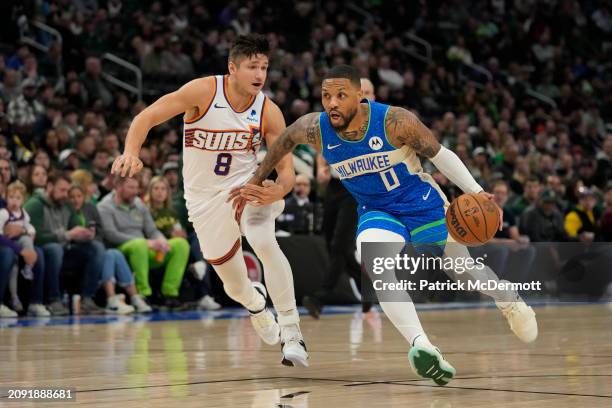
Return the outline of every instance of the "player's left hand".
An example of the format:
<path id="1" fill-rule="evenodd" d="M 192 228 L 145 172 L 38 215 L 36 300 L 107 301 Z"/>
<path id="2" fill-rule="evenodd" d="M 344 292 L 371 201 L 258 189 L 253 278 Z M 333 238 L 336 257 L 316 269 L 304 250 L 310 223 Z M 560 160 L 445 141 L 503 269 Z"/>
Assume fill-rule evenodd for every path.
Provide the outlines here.
<path id="1" fill-rule="evenodd" d="M 496 205 L 499 210 L 499 231 L 502 231 L 503 227 L 503 209 Z M 494 195 L 483 191 L 482 191 L 478 194 L 480 194 L 486 197 L 487 199 L 492 200 L 494 199 Z"/>
<path id="2" fill-rule="evenodd" d="M 246 184 L 240 191 L 240 196 L 244 199 L 248 201 L 248 203 L 254 206 L 260 206 L 267 205 L 284 198 L 284 191 L 281 185 L 271 180 L 264 180 L 261 186 L 253 184 Z"/>

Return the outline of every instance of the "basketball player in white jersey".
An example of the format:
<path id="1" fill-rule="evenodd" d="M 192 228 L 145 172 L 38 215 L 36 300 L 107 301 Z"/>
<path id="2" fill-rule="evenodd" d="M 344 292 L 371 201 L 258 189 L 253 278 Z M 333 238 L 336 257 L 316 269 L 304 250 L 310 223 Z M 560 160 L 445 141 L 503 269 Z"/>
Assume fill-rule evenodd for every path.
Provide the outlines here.
<path id="1" fill-rule="evenodd" d="M 308 366 L 308 356 L 299 327 L 291 268 L 288 261 L 276 242 L 274 221 L 284 208 L 283 197 L 292 190 L 295 180 L 291 153 L 283 158 L 276 167 L 278 177 L 275 182 L 267 180 L 264 193 L 271 204 L 263 206 L 247 206 L 237 222 L 228 195 L 231 189 L 242 185 L 252 177 L 257 167 L 256 155 L 264 138 L 271 145 L 286 128 L 281 110 L 262 91 L 267 76 L 269 45 L 264 36 L 252 34 L 247 36 L 240 36 L 230 50 L 228 63 L 229 75 L 210 76 L 193 80 L 176 91 L 162 97 L 135 117 L 128 131 L 124 153 L 114 161 L 112 172 L 131 177 L 140 171 L 143 165 L 139 158 L 139 151 L 151 128 L 184 113 L 183 168 L 185 196 L 189 217 L 195 228 L 205 259 L 213 266 L 223 282 L 226 293 L 250 311 L 252 324 L 264 342 L 271 345 L 281 340 L 284 366 Z M 271 311 L 266 308 L 266 289 L 261 283 L 250 283 L 241 248 L 241 234 L 244 234 L 263 264 L 267 287 L 278 315 L 278 323 Z"/>

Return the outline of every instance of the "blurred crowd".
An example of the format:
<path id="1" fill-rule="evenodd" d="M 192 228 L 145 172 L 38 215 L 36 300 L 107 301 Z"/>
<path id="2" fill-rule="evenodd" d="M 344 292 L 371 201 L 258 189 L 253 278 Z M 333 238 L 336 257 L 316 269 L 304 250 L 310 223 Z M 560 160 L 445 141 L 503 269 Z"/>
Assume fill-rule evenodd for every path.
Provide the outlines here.
<path id="1" fill-rule="evenodd" d="M 10 308 L 36 315 L 68 313 L 65 294 L 75 270 L 85 268 L 71 294 L 79 294 L 82 313 L 101 312 L 100 303 L 113 313 L 146 312 L 152 303 L 175 309 L 185 306 L 178 297 L 186 277 L 195 277 L 197 305 L 207 309 L 219 308 L 210 289 L 209 269 L 203 260 L 182 199 L 180 166 L 181 136 L 180 118 L 153 129 L 140 155 L 145 167 L 139 179 L 117 182 L 109 173 L 109 164 L 121 151 L 131 118 L 159 96 L 196 77 L 226 72 L 228 49 L 237 35 L 253 32 L 266 33 L 272 47 L 266 92 L 281 108 L 288 124 L 309 111 L 321 110 L 319 82 L 328 67 L 341 63 L 353 64 L 373 83 L 377 101 L 406 107 L 417 113 L 443 144 L 455 151 L 485 188 L 495 192 L 497 202 L 505 209 L 506 232 L 497 237 L 518 242 L 578 241 L 612 241 L 612 64 L 612 14 L 607 1 L 544 0 L 434 1 L 295 2 L 171 0 L 147 2 L 132 0 L 30 0 L 0 4 L 0 207 L 5 207 L 0 216 L 0 270 L 10 271 L 0 281 L 0 293 L 10 292 Z M 317 184 L 314 151 L 301 146 L 295 153 L 301 174 L 277 227 L 289 234 L 321 232 L 320 199 L 324 186 Z M 104 71 L 128 81 L 103 55 L 109 52 L 140 67 L 144 75 L 143 100 L 104 79 Z M 451 200 L 460 193 L 434 168 L 428 167 Z M 431 43 L 431 56 L 419 51 L 407 33 L 415 34 Z M 60 32 L 63 42 L 35 29 L 35 19 Z M 149 270 L 162 269 L 161 286 L 152 288 Z M 45 53 L 19 40 L 23 34 L 48 48 Z M 26 295 L 15 283 L 29 281 Z M 13 311 L 3 305 L 0 314 Z"/>

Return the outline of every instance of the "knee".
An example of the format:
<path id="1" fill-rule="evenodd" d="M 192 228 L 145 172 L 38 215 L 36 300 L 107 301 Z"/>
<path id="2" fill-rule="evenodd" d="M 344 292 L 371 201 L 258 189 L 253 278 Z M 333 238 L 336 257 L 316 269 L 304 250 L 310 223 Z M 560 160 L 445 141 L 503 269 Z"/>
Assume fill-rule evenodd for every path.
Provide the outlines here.
<path id="1" fill-rule="evenodd" d="M 115 264 L 117 263 L 117 259 L 119 255 L 122 256 L 121 252 L 116 249 L 107 249 L 104 251 L 104 255 L 105 263 L 108 262 L 114 265 Z"/>
<path id="2" fill-rule="evenodd" d="M 129 252 L 144 253 L 144 254 L 148 253 L 148 241 L 144 238 L 139 238 L 128 241 L 127 244 L 126 250 Z"/>
<path id="3" fill-rule="evenodd" d="M 121 252 L 118 249 L 112 248 L 108 249 L 107 248 L 105 252 L 106 256 L 111 257 L 114 259 L 115 259 L 118 257 L 123 256 Z"/>
<path id="4" fill-rule="evenodd" d="M 262 233 L 250 233 L 246 236 L 250 245 L 256 253 L 264 253 L 273 250 L 279 246 L 276 240 L 275 236 Z"/>
<path id="5" fill-rule="evenodd" d="M 94 256 L 103 257 L 106 251 L 104 244 L 99 241 L 95 240 L 91 242 L 91 250 L 94 255 Z"/>
<path id="6" fill-rule="evenodd" d="M 189 244 L 187 240 L 183 238 L 173 238 L 168 241 L 170 248 L 171 252 L 174 253 L 188 255 L 190 248 Z"/>
<path id="7" fill-rule="evenodd" d="M 61 260 L 63 256 L 64 250 L 62 246 L 58 243 L 49 243 L 43 246 L 43 251 L 46 258 L 46 259 L 55 260 Z"/>
<path id="8" fill-rule="evenodd" d="M 405 239 L 400 235 L 394 232 L 386 230 L 374 228 L 370 228 L 362 231 L 358 234 L 356 243 L 359 259 L 362 259 L 362 244 L 367 243 L 380 242 L 393 243 L 397 243 L 397 252 L 401 251 L 405 243 Z"/>
<path id="9" fill-rule="evenodd" d="M 0 266 L 7 269 L 8 270 L 10 270 L 16 260 L 16 257 L 14 253 L 10 248 L 6 247 L 0 247 Z"/>

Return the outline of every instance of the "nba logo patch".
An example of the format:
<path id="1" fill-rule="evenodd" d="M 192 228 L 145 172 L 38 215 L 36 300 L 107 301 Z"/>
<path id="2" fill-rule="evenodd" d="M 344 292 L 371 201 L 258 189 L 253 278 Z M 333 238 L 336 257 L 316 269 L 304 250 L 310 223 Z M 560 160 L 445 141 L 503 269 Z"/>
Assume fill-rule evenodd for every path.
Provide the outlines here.
<path id="1" fill-rule="evenodd" d="M 383 143 L 381 138 L 377 136 L 374 136 L 370 138 L 368 143 L 370 148 L 373 150 L 377 151 L 381 149 L 383 147 Z"/>
<path id="2" fill-rule="evenodd" d="M 257 111 L 254 109 L 252 109 L 248 117 L 247 118 L 248 121 L 255 122 L 257 121 Z"/>

